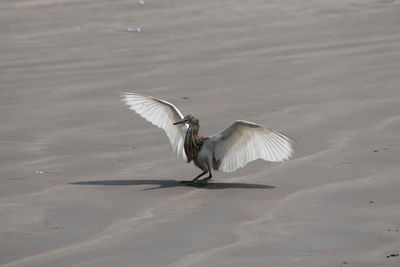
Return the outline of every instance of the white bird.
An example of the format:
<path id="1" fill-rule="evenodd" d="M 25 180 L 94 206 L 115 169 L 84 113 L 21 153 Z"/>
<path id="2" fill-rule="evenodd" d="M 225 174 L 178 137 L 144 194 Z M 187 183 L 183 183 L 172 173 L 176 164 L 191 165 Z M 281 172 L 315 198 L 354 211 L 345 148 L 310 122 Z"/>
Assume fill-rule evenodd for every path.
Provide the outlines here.
<path id="1" fill-rule="evenodd" d="M 293 155 L 295 150 L 295 141 L 291 138 L 279 132 L 255 123 L 241 120 L 238 120 L 226 129 L 218 134 L 209 137 L 199 136 L 199 120 L 191 115 L 183 116 L 181 112 L 172 104 L 166 101 L 153 97 L 136 93 L 122 93 L 123 102 L 131 109 L 156 126 L 163 129 L 166 133 L 171 143 L 174 152 L 189 163 L 193 161 L 195 165 L 203 171 L 191 181 L 183 181 L 184 183 L 196 185 L 205 185 L 212 176 L 211 169 L 226 172 L 232 172 L 252 161 L 259 159 L 272 162 L 279 162 L 290 159 Z M 198 179 L 209 172 L 209 176 L 201 180 Z"/>

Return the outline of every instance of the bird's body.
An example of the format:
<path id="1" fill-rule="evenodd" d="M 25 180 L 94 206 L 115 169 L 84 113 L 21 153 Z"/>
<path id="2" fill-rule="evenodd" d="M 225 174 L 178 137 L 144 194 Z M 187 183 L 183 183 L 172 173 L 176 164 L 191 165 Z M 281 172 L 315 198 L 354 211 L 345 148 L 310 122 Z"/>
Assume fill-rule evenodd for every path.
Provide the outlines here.
<path id="1" fill-rule="evenodd" d="M 208 138 L 199 135 L 199 125 L 197 124 L 198 125 L 189 126 L 186 133 L 184 143 L 184 148 L 186 155 L 188 159 L 189 164 L 192 160 L 195 161 L 198 155 L 204 144 L 204 143 Z"/>
<path id="2" fill-rule="evenodd" d="M 199 135 L 200 124 L 198 119 L 191 115 L 183 116 L 179 110 L 171 103 L 153 97 L 135 93 L 123 93 L 123 100 L 130 108 L 155 125 L 165 130 L 175 152 L 189 163 L 192 161 L 199 168 L 203 171 L 200 175 L 196 176 L 190 183 L 198 185 L 206 184 L 208 180 L 212 178 L 211 170 L 218 170 L 226 172 L 231 172 L 245 165 L 249 162 L 260 158 L 269 161 L 277 162 L 289 159 L 294 153 L 294 141 L 289 137 L 283 134 L 255 123 L 239 120 L 235 122 L 229 127 L 217 135 L 206 137 Z M 206 173 L 210 173 L 208 177 L 201 180 L 197 180 Z"/>

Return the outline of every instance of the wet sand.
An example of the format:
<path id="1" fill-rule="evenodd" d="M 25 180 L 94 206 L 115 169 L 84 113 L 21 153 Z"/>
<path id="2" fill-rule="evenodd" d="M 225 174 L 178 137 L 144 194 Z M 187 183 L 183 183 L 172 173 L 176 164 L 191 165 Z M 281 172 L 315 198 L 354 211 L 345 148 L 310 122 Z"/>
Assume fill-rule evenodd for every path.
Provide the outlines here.
<path id="1" fill-rule="evenodd" d="M 5 0 L 0 5 L 0 123 L 0 266 L 175 266 L 302 266 L 306 267 L 329 266 L 400 266 L 400 237 L 400 30 L 400 3 L 396 1 L 355 0 L 297 1 L 146 1 L 142 7 L 134 1 Z M 184 187 L 177 181 L 191 179 L 200 171 L 175 157 L 164 133 L 127 109 L 120 101 L 119 91 L 141 92 L 173 102 L 184 114 L 190 113 L 200 118 L 202 135 L 212 135 L 224 129 L 237 119 L 257 122 L 286 133 L 298 142 L 298 150 L 293 160 L 277 164 L 256 161 L 232 174 L 214 173 L 213 184 L 203 188 Z M 138 27 L 142 32 L 129 32 L 125 29 Z"/>

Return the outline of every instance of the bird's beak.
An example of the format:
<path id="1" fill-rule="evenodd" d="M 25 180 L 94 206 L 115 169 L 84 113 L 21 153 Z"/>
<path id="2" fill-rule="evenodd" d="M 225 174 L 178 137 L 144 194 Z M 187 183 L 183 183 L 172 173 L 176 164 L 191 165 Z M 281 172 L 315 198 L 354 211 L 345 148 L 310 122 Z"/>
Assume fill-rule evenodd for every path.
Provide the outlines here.
<path id="1" fill-rule="evenodd" d="M 172 124 L 174 125 L 181 124 L 185 123 L 185 120 L 182 120 L 178 121 Z"/>

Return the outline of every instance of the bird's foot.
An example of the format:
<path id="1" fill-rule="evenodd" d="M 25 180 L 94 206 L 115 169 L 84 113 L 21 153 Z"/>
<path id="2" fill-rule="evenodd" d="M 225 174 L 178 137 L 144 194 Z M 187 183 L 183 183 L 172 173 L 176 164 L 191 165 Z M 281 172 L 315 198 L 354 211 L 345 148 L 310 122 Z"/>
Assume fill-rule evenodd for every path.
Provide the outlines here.
<path id="1" fill-rule="evenodd" d="M 201 187 L 206 185 L 207 184 L 207 180 L 203 179 L 204 180 L 199 180 L 185 181 L 181 181 L 181 183 L 189 186 Z"/>
<path id="2" fill-rule="evenodd" d="M 197 186 L 203 186 L 207 185 L 208 181 L 208 179 L 204 179 L 200 180 L 197 180 L 196 183 Z"/>

